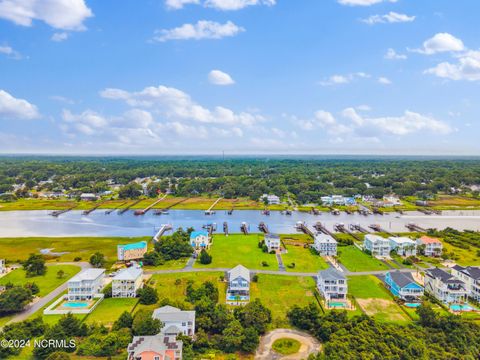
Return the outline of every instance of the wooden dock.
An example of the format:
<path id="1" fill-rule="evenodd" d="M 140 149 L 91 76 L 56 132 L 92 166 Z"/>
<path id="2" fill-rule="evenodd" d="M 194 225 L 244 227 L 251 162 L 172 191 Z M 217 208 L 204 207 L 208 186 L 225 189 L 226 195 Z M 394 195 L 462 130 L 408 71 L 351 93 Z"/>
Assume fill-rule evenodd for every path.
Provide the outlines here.
<path id="1" fill-rule="evenodd" d="M 76 205 L 75 205 L 71 207 L 66 209 L 53 211 L 49 214 L 52 216 L 55 217 L 61 216 L 60 215 L 68 212 L 76 208 L 78 206 Z"/>
<path id="2" fill-rule="evenodd" d="M 370 228 L 376 232 L 386 233 L 387 234 L 393 237 L 397 237 L 398 236 L 382 228 L 380 225 L 376 224 L 371 224 L 373 225 L 369 225 L 369 229 Z"/>
<path id="3" fill-rule="evenodd" d="M 107 202 L 109 200 L 105 200 L 98 203 L 91 208 L 83 211 L 83 215 L 88 215 L 97 209 L 103 204 Z"/>
<path id="4" fill-rule="evenodd" d="M 139 216 L 139 215 L 143 215 L 145 214 L 150 210 L 156 205 L 167 197 L 166 193 L 163 197 L 159 198 L 151 204 L 144 209 L 142 210 L 136 210 L 134 213 L 134 215 Z"/>
<path id="5" fill-rule="evenodd" d="M 214 212 L 213 209 L 222 198 L 221 196 L 220 198 L 219 198 L 205 211 L 205 215 L 211 215 L 215 214 L 215 210 Z"/>
<path id="6" fill-rule="evenodd" d="M 260 222 L 258 228 L 262 233 L 267 234 L 269 233 L 269 231 L 268 227 L 264 222 Z"/>
<path id="7" fill-rule="evenodd" d="M 342 223 L 339 223 L 335 225 L 335 231 L 336 231 L 347 234 L 359 241 L 362 241 L 361 237 L 356 233 L 355 233 L 349 229 Z"/>
<path id="8" fill-rule="evenodd" d="M 305 222 L 300 221 L 296 223 L 296 227 L 297 231 L 300 231 L 308 235 L 313 239 L 315 238 L 315 232 L 310 228 L 309 228 Z"/>
<path id="9" fill-rule="evenodd" d="M 124 208 L 118 210 L 118 214 L 121 215 L 137 204 L 141 201 L 143 200 L 139 199 L 128 205 Z"/>
<path id="10" fill-rule="evenodd" d="M 240 227 L 241 232 L 245 235 L 248 235 L 249 233 L 249 227 L 247 223 L 246 222 L 242 222 L 241 226 Z"/>
<path id="11" fill-rule="evenodd" d="M 162 224 L 162 225 L 159 230 L 153 238 L 153 241 L 156 242 L 162 237 L 165 232 L 173 230 L 173 226 L 170 224 Z"/>
<path id="12" fill-rule="evenodd" d="M 223 231 L 226 236 L 230 235 L 229 234 L 229 231 L 228 224 L 229 223 L 225 222 L 223 224 Z"/>
<path id="13" fill-rule="evenodd" d="M 126 202 L 122 202 L 122 203 L 111 209 L 106 210 L 105 213 L 107 215 L 108 215 L 122 207 L 124 205 L 128 203 Z"/>
<path id="14" fill-rule="evenodd" d="M 416 224 L 412 223 L 410 223 L 405 225 L 406 228 L 413 232 L 426 232 L 427 230 L 421 227 Z"/>

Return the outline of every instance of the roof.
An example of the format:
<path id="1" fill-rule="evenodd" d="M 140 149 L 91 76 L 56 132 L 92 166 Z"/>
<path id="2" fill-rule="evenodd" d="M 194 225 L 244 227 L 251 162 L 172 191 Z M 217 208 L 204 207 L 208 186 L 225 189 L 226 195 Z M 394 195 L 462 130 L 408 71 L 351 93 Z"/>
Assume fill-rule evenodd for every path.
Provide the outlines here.
<path id="1" fill-rule="evenodd" d="M 424 244 L 441 244 L 441 242 L 438 238 L 434 238 L 426 236 L 423 236 L 418 239 L 419 240 Z"/>
<path id="2" fill-rule="evenodd" d="M 137 336 L 133 337 L 132 342 L 128 346 L 128 352 L 131 353 L 133 352 L 135 358 L 135 355 L 139 355 L 144 352 L 149 351 L 157 352 L 158 353 L 164 350 L 180 350 L 183 345 L 182 341 L 177 340 L 175 336 L 167 336 L 160 334 L 159 335 L 149 336 Z M 170 359 L 168 356 L 164 359 Z"/>
<path id="3" fill-rule="evenodd" d="M 395 237 L 391 236 L 393 237 L 389 237 L 389 239 L 397 244 L 412 244 L 412 245 L 416 244 L 415 241 L 407 237 Z"/>
<path id="4" fill-rule="evenodd" d="M 331 267 L 327 268 L 329 269 L 319 271 L 319 275 L 322 279 L 329 280 L 346 280 L 346 278 L 344 274 L 335 268 Z"/>
<path id="5" fill-rule="evenodd" d="M 178 322 L 195 321 L 195 311 L 183 311 L 177 308 L 168 305 L 154 310 L 153 314 L 153 318 L 161 320 L 164 324 L 167 322 Z"/>
<path id="6" fill-rule="evenodd" d="M 143 274 L 143 269 L 141 268 L 135 267 L 133 266 L 128 268 L 122 269 L 114 278 L 113 276 L 113 280 L 135 280 Z"/>
<path id="7" fill-rule="evenodd" d="M 84 270 L 77 274 L 68 281 L 71 282 L 76 282 L 83 281 L 94 280 L 104 273 L 106 271 L 105 269 L 101 269 L 91 268 L 92 269 L 88 269 Z"/>
<path id="8" fill-rule="evenodd" d="M 147 242 L 143 241 L 140 242 L 123 245 L 118 245 L 118 247 L 122 247 L 124 251 L 131 250 L 139 249 L 143 249 L 147 247 Z"/>
<path id="9" fill-rule="evenodd" d="M 411 274 L 411 273 L 406 272 L 408 273 L 401 272 L 397 270 L 398 271 L 393 271 L 388 273 L 393 281 L 399 286 L 402 288 L 412 283 L 416 284 L 416 283 Z"/>
<path id="10" fill-rule="evenodd" d="M 318 235 L 315 235 L 315 242 L 328 243 L 337 243 L 337 242 L 334 238 L 329 235 L 320 234 L 316 234 Z"/>
<path id="11" fill-rule="evenodd" d="M 438 268 L 433 268 L 435 269 L 430 269 L 426 271 L 426 274 L 430 276 L 431 277 L 440 279 L 444 283 L 457 283 L 462 284 L 464 283 L 460 280 L 455 278 L 454 276 L 447 272 L 443 270 Z"/>
<path id="12" fill-rule="evenodd" d="M 480 278 L 480 267 L 474 267 L 470 266 L 466 267 L 463 267 L 459 265 L 456 265 L 452 268 L 454 269 L 461 272 L 466 274 L 467 275 L 476 280 L 479 280 Z"/>
<path id="13" fill-rule="evenodd" d="M 265 239 L 274 240 L 276 240 L 280 241 L 280 236 L 277 234 L 272 233 L 268 233 L 266 234 L 265 235 Z"/>
<path id="14" fill-rule="evenodd" d="M 242 265 L 238 265 L 232 269 L 229 272 L 228 270 L 229 279 L 234 279 L 240 277 L 241 277 L 249 281 L 250 279 L 250 272 L 247 268 Z"/>
<path id="15" fill-rule="evenodd" d="M 388 239 L 385 238 L 378 235 L 368 234 L 366 234 L 364 239 L 367 240 L 368 240 L 373 243 L 375 243 L 379 241 L 386 242 L 388 242 Z"/>
<path id="16" fill-rule="evenodd" d="M 201 231 L 193 231 L 190 235 L 190 239 L 193 239 L 200 236 L 207 236 L 208 238 L 209 234 L 208 231 L 204 230 L 199 230 Z"/>

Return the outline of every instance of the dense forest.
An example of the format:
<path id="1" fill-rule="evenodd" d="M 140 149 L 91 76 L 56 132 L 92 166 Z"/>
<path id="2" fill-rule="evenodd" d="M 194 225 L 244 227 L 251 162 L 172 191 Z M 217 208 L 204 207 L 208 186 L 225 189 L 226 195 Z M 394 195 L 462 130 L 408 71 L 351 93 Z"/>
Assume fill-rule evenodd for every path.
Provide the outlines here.
<path id="1" fill-rule="evenodd" d="M 406 196 L 414 195 L 420 198 L 428 198 L 438 193 L 465 192 L 478 196 L 478 190 L 469 187 L 480 184 L 480 160 L 475 159 L 383 158 L 281 158 L 184 158 L 123 158 L 27 157 L 5 157 L 0 159 L 0 194 L 13 191 L 15 184 L 24 184 L 23 193 L 33 188 L 46 191 L 64 190 L 69 191 L 96 192 L 107 190 L 111 183 L 126 185 L 136 178 L 154 178 L 159 180 L 152 185 L 149 194 L 154 197 L 159 191 L 170 190 L 179 196 L 192 196 L 202 194 L 217 194 L 228 198 L 247 197 L 257 200 L 263 193 L 271 193 L 284 197 L 288 195 L 299 203 L 318 202 L 321 196 L 337 193 L 345 195 L 363 194 L 379 197 L 391 193 Z"/>

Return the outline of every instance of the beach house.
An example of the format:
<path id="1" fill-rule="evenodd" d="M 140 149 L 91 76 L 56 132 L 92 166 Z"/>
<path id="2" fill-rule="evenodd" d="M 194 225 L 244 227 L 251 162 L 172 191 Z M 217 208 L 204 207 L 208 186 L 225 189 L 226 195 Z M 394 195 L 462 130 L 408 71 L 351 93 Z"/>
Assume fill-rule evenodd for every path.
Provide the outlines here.
<path id="1" fill-rule="evenodd" d="M 337 269 L 331 267 L 327 269 L 320 271 L 317 276 L 317 286 L 318 290 L 323 297 L 326 301 L 335 300 L 346 300 L 348 290 L 347 279 L 345 275 Z"/>
<path id="2" fill-rule="evenodd" d="M 276 205 L 280 204 L 280 199 L 278 196 L 270 194 L 264 194 L 260 197 L 260 201 L 265 201 L 270 205 Z"/>
<path id="3" fill-rule="evenodd" d="M 451 274 L 465 283 L 469 298 L 470 297 L 476 301 L 480 301 L 480 267 L 473 266 L 463 267 L 459 265 L 455 265 L 455 266 L 451 268 Z"/>
<path id="4" fill-rule="evenodd" d="M 334 238 L 329 235 L 321 234 L 316 234 L 315 237 L 313 247 L 321 256 L 336 256 L 337 254 L 337 242 Z"/>
<path id="5" fill-rule="evenodd" d="M 162 307 L 155 309 L 152 315 L 154 319 L 158 319 L 162 322 L 163 326 L 161 330 L 161 334 L 170 335 L 175 335 L 182 334 L 188 336 L 193 336 L 195 333 L 195 311 L 184 311 L 172 306 L 167 305 Z"/>
<path id="6" fill-rule="evenodd" d="M 123 245 L 117 245 L 117 257 L 119 261 L 126 261 L 142 259 L 144 255 L 147 251 L 148 246 L 146 241 L 140 241 L 140 242 Z"/>
<path id="7" fill-rule="evenodd" d="M 266 247 L 267 245 L 268 251 L 268 252 L 280 250 L 281 245 L 280 236 L 276 234 L 268 233 L 269 234 L 265 234 L 264 239 Z"/>
<path id="8" fill-rule="evenodd" d="M 82 271 L 70 279 L 67 283 L 68 292 L 67 295 L 68 301 L 88 300 L 92 300 L 94 296 L 100 293 L 103 288 L 104 279 L 105 275 L 105 269 L 95 269 L 87 269 Z"/>
<path id="9" fill-rule="evenodd" d="M 131 343 L 127 346 L 128 360 L 181 360 L 182 356 L 183 342 L 175 337 L 177 336 L 159 334 L 152 336 L 134 336 Z"/>
<path id="10" fill-rule="evenodd" d="M 388 257 L 390 254 L 390 244 L 389 240 L 380 236 L 371 234 L 367 234 L 364 238 L 363 248 L 372 254 L 372 256 L 379 257 Z"/>
<path id="11" fill-rule="evenodd" d="M 250 297 L 250 272 L 245 266 L 239 265 L 227 272 L 228 290 L 227 288 L 226 298 L 227 302 L 249 301 Z"/>
<path id="12" fill-rule="evenodd" d="M 387 287 L 391 292 L 395 296 L 403 300 L 410 302 L 419 302 L 421 298 L 424 294 L 424 289 L 421 285 L 417 284 L 413 278 L 412 274 L 408 272 L 401 272 L 397 270 L 389 272 L 385 275 L 385 283 Z"/>
<path id="13" fill-rule="evenodd" d="M 417 250 L 423 248 L 422 252 L 425 256 L 432 257 L 438 257 L 442 255 L 443 246 L 441 241 L 437 238 L 430 237 L 426 236 L 423 236 L 418 239 L 417 240 Z"/>
<path id="14" fill-rule="evenodd" d="M 115 276 L 112 280 L 112 298 L 135 298 L 138 290 L 143 286 L 143 269 L 139 267 L 133 266 L 128 268 L 120 270 Z"/>
<path id="15" fill-rule="evenodd" d="M 417 252 L 417 243 L 413 240 L 407 237 L 395 237 L 391 236 L 393 237 L 389 237 L 390 251 L 395 251 L 398 255 L 407 257 L 410 256 L 416 256 Z"/>
<path id="16" fill-rule="evenodd" d="M 465 283 L 451 274 L 439 268 L 426 270 L 424 280 L 425 291 L 443 303 L 448 304 L 452 304 L 466 302 L 468 294 L 467 288 Z"/>
<path id="17" fill-rule="evenodd" d="M 211 244 L 211 240 L 210 235 L 207 230 L 203 230 L 199 231 L 193 231 L 190 235 L 190 243 L 192 247 L 196 250 L 208 249 L 209 248 Z"/>

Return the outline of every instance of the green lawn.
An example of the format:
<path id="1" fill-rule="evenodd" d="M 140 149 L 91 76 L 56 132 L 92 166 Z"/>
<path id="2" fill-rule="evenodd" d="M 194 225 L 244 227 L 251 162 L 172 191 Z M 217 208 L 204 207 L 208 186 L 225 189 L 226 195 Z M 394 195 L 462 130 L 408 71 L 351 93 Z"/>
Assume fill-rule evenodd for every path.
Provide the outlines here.
<path id="1" fill-rule="evenodd" d="M 357 303 L 366 314 L 373 317 L 377 320 L 383 322 L 393 322 L 403 324 L 407 323 L 411 320 L 402 310 L 399 305 L 394 302 L 392 297 L 379 279 L 374 276 L 351 276 L 348 280 L 349 293 L 355 297 Z"/>
<path id="2" fill-rule="evenodd" d="M 37 253 L 42 249 L 52 249 L 51 252 L 66 253 L 58 257 L 55 257 L 52 261 L 58 260 L 64 262 L 72 262 L 76 257 L 80 257 L 83 261 L 87 261 L 94 252 L 101 251 L 106 257 L 108 262 L 112 263 L 116 261 L 117 257 L 117 244 L 125 244 L 152 239 L 149 237 L 132 238 L 122 237 L 71 237 L 31 238 L 28 237 L 24 238 L 0 238 L 0 253 L 5 260 L 14 261 L 27 259 L 30 253 Z"/>
<path id="3" fill-rule="evenodd" d="M 23 285 L 26 283 L 34 282 L 39 286 L 40 290 L 38 296 L 42 297 L 49 293 L 80 271 L 80 267 L 72 265 L 51 265 L 47 267 L 47 272 L 44 276 L 26 277 L 25 271 L 21 268 L 15 270 L 0 279 L 0 285 L 4 285 L 10 282 L 16 285 Z M 62 279 L 57 278 L 57 273 L 60 269 L 64 271 L 64 275 Z"/>
<path id="4" fill-rule="evenodd" d="M 281 338 L 276 340 L 275 340 L 272 346 L 273 350 L 278 353 L 284 355 L 289 355 L 294 354 L 298 352 L 301 346 L 300 342 L 294 339 L 290 338 Z"/>
<path id="5" fill-rule="evenodd" d="M 244 235 L 238 234 L 232 234 L 228 236 L 215 234 L 213 237 L 213 244 L 209 251 L 213 258 L 212 264 L 202 265 L 197 261 L 194 266 L 200 268 L 232 268 L 240 264 L 250 269 L 278 270 L 278 264 L 275 255 L 264 253 L 258 246 L 258 242 L 263 239 L 263 235 L 259 234 Z M 269 266 L 264 268 L 262 265 L 263 260 L 267 262 Z"/>
<path id="6" fill-rule="evenodd" d="M 107 298 L 102 301 L 86 318 L 87 323 L 100 323 L 107 326 L 111 326 L 120 316 L 124 311 L 131 312 L 138 301 L 138 298 Z"/>
<path id="7" fill-rule="evenodd" d="M 295 246 L 291 245 L 286 247 L 288 251 L 286 254 L 282 254 L 282 258 L 288 272 L 317 272 L 320 270 L 328 268 L 328 265 L 322 257 L 318 255 L 312 253 L 309 248 L 305 248 L 301 246 Z M 295 263 L 295 267 L 293 268 L 288 267 L 291 263 Z"/>
<path id="8" fill-rule="evenodd" d="M 316 303 L 314 295 L 315 283 L 314 279 L 309 277 L 301 277 L 277 275 L 273 275 L 259 274 L 257 283 L 252 282 L 251 287 L 251 299 L 259 298 L 263 304 L 267 306 L 272 311 L 273 323 L 273 327 L 289 326 L 286 316 L 289 309 L 295 304 L 300 306 L 304 306 L 312 302 Z"/>
<path id="9" fill-rule="evenodd" d="M 349 270 L 355 272 L 369 271 L 386 270 L 390 269 L 386 265 L 379 260 L 373 257 L 368 255 L 360 250 L 356 246 L 350 245 L 352 246 L 344 246 L 338 248 L 338 253 L 339 261 Z"/>
<path id="10" fill-rule="evenodd" d="M 188 258 L 182 258 L 178 260 L 171 260 L 165 261 L 162 265 L 154 266 L 144 266 L 144 270 L 155 270 L 176 269 L 181 269 L 185 267 L 188 261 Z"/>

